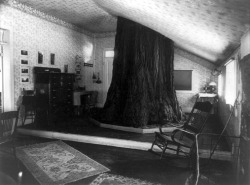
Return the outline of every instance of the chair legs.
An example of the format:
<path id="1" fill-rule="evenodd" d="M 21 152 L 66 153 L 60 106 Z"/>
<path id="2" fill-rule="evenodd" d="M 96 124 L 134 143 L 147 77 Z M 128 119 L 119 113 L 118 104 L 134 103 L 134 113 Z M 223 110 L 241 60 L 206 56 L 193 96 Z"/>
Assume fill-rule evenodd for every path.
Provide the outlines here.
<path id="1" fill-rule="evenodd" d="M 153 149 L 154 145 L 157 145 L 161 150 L 162 148 L 161 156 L 160 154 L 160 158 L 161 160 L 167 148 L 168 143 L 165 144 L 167 145 L 161 146 L 160 145 L 157 140 L 157 136 L 156 136 L 154 141 L 151 146 L 150 151 L 154 152 Z"/>
<path id="2" fill-rule="evenodd" d="M 154 146 L 156 141 L 154 140 L 153 144 L 152 142 L 151 150 L 153 150 L 153 146 Z"/>
<path id="3" fill-rule="evenodd" d="M 31 117 L 29 119 L 31 119 L 33 124 L 35 120 L 35 116 L 36 116 L 34 111 L 32 110 L 28 112 L 25 111 L 24 116 L 22 119 L 22 126 L 24 126 L 26 119 L 28 119 L 27 117 Z"/>
<path id="4" fill-rule="evenodd" d="M 172 151 L 176 152 L 172 154 L 168 154 L 172 156 L 174 155 L 178 157 L 184 157 L 188 155 L 190 156 L 190 154 L 189 154 L 185 151 L 185 147 L 183 151 L 182 148 L 180 144 L 175 143 L 172 141 L 167 139 L 163 141 L 163 139 L 159 136 L 158 135 L 160 134 L 156 133 L 155 138 L 155 139 L 152 144 L 150 149 L 148 150 L 153 152 L 156 153 L 153 149 L 155 145 L 159 147 L 161 149 L 161 153 L 159 153 L 157 154 L 160 154 L 160 158 L 162 159 L 164 155 L 165 154 L 167 149 L 169 150 L 167 151 Z"/>
<path id="5" fill-rule="evenodd" d="M 164 154 L 167 148 L 166 145 L 163 149 L 162 153 L 161 154 L 160 159 L 162 159 L 162 157 Z"/>

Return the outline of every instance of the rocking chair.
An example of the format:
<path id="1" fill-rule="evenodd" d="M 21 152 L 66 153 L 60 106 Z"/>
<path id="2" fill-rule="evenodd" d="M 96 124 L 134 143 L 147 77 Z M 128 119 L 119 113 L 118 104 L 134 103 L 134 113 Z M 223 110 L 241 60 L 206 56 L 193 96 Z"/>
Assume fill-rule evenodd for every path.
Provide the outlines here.
<path id="1" fill-rule="evenodd" d="M 183 125 L 178 127 L 175 127 L 171 133 L 167 133 L 162 131 L 162 126 L 158 127 L 160 132 L 155 132 L 155 139 L 153 143 L 152 144 L 150 151 L 155 152 L 153 149 L 154 149 L 154 145 L 158 146 L 160 148 L 161 152 L 160 156 L 163 157 L 163 155 L 172 155 L 180 157 L 191 157 L 194 151 L 195 147 L 195 138 L 196 134 L 201 133 L 206 123 L 213 106 L 210 102 L 206 101 L 207 102 L 196 102 L 187 120 L 188 121 L 185 121 Z M 168 154 L 165 153 L 168 148 Z"/>

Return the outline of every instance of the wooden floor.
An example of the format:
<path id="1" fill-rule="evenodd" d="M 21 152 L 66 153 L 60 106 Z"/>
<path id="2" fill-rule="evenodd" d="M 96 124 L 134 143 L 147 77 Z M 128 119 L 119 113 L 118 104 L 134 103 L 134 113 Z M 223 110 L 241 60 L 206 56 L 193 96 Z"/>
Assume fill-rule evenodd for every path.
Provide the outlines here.
<path id="1" fill-rule="evenodd" d="M 126 149 L 114 147 L 97 145 L 75 142 L 63 141 L 89 157 L 110 169 L 110 174 L 120 175 L 131 178 L 139 179 L 150 182 L 171 185 L 194 185 L 193 171 L 192 169 L 186 168 L 187 163 L 187 159 L 179 159 L 169 158 L 159 159 L 159 157 L 149 152 L 136 150 Z M 210 165 L 202 166 L 205 170 L 198 184 L 208 184 L 231 185 L 235 185 L 235 180 L 231 165 L 229 162 L 221 161 L 213 161 Z M 20 161 L 16 162 L 13 156 L 2 152 L 0 152 L 0 171 L 11 176 L 14 180 L 18 180 L 17 176 L 19 171 L 23 172 L 22 184 L 35 185 L 39 183 L 36 180 L 32 175 Z M 19 136 L 16 145 L 19 146 L 45 142 L 53 140 L 48 139 L 26 136 Z M 69 184 L 89 184 L 98 176 L 92 176 Z M 6 150 L 8 150 L 10 146 L 6 146 Z M 2 151 L 2 147 L 0 151 Z"/>
<path id="2" fill-rule="evenodd" d="M 139 179 L 155 183 L 170 185 L 195 185 L 195 178 L 194 171 L 188 168 L 186 168 L 189 160 L 168 157 L 160 160 L 159 156 L 155 155 L 150 152 L 146 151 L 122 148 L 77 142 L 67 141 L 63 141 L 71 146 L 110 169 L 110 174 L 121 175 L 127 177 Z M 96 136 L 109 138 L 129 140 L 145 142 L 152 142 L 154 139 L 154 134 L 143 134 L 131 133 L 109 129 L 101 128 L 90 122 L 87 116 L 76 117 L 66 123 L 62 123 L 57 125 L 41 125 L 27 124 L 21 128 L 30 129 L 43 130 L 56 132 L 78 134 L 89 136 Z M 227 161 L 220 161 L 212 160 L 212 162 L 208 164 L 206 159 L 201 159 L 201 177 L 198 184 L 236 185 L 235 173 L 231 163 Z M 22 184 L 27 184 L 34 185 L 38 183 L 32 175 L 20 161 L 16 162 L 12 155 L 6 154 L 0 151 L 0 171 L 10 175 L 13 179 L 18 180 L 17 175 L 19 170 L 23 171 Z M 52 141 L 51 139 L 22 135 L 18 135 L 18 139 L 16 145 L 20 146 L 43 142 Z M 216 118 L 209 119 L 208 127 L 204 131 L 218 133 L 222 130 L 218 126 L 218 122 L 216 122 Z M 81 180 L 80 180 L 70 184 L 89 184 L 98 176 L 94 176 Z M 226 144 L 225 143 L 221 145 L 221 149 L 227 149 Z"/>

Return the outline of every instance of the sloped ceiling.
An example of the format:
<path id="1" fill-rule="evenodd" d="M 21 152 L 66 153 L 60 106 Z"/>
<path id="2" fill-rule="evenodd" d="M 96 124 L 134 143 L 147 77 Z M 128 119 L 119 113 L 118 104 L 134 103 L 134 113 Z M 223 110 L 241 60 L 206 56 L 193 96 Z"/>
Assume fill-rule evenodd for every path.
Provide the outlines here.
<path id="1" fill-rule="evenodd" d="M 250 26 L 250 0 L 74 0 L 70 1 L 66 0 L 19 0 L 19 2 L 75 25 L 93 33 L 98 33 L 115 32 L 116 26 L 117 16 L 121 16 L 142 24 L 160 33 L 173 40 L 177 46 L 217 64 L 226 59 L 240 44 L 240 39 Z"/>

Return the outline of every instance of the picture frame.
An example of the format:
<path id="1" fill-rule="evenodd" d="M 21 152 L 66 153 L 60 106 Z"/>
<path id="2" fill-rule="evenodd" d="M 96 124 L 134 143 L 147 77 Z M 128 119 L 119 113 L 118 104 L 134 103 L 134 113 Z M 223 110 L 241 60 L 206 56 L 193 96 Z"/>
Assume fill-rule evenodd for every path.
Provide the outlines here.
<path id="1" fill-rule="evenodd" d="M 28 56 L 28 51 L 26 50 L 21 50 L 21 55 Z"/>
<path id="2" fill-rule="evenodd" d="M 20 70 L 21 75 L 26 75 L 26 76 L 30 74 L 30 68 L 28 67 L 21 67 Z"/>
<path id="3" fill-rule="evenodd" d="M 39 65 L 43 65 L 45 60 L 45 55 L 43 54 L 46 54 L 42 51 L 38 51 L 37 54 L 37 64 Z"/>
<path id="4" fill-rule="evenodd" d="M 23 65 L 29 65 L 29 60 L 27 59 L 20 58 L 20 64 Z"/>
<path id="5" fill-rule="evenodd" d="M 21 76 L 20 78 L 20 82 L 23 84 L 28 84 L 30 81 L 30 77 L 28 76 Z"/>
<path id="6" fill-rule="evenodd" d="M 49 58 L 50 62 L 50 65 L 55 65 L 55 53 L 50 53 L 49 57 L 50 55 L 50 60 Z"/>
<path id="7" fill-rule="evenodd" d="M 84 63 L 84 66 L 89 67 L 93 67 L 93 64 L 91 63 Z"/>
<path id="8" fill-rule="evenodd" d="M 68 73 L 68 65 L 64 65 L 64 73 Z"/>
<path id="9" fill-rule="evenodd" d="M 28 50 L 21 50 L 20 53 L 19 60 L 21 65 L 29 65 L 29 59 Z"/>

